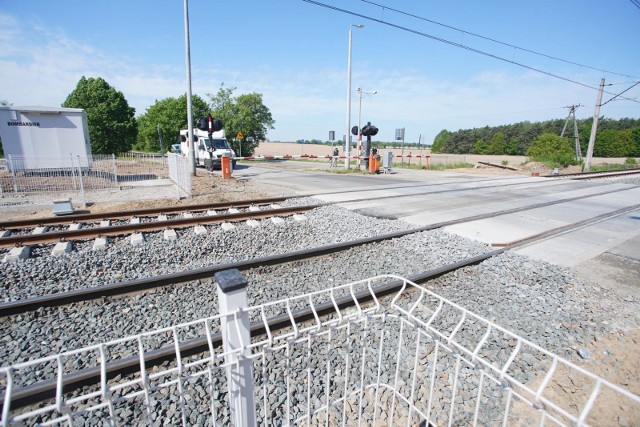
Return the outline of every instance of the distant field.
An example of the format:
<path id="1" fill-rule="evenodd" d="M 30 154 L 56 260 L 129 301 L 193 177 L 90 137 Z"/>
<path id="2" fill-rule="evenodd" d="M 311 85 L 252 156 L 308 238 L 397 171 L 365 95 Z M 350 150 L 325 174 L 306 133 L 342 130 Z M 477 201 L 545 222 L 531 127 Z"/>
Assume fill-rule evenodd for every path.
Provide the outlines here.
<path id="1" fill-rule="evenodd" d="M 281 156 L 284 155 L 303 155 L 303 154 L 320 156 L 331 155 L 333 147 L 324 145 L 274 142 L 266 142 L 259 145 L 255 152 L 256 156 L 269 155 Z M 406 157 L 409 153 L 413 156 L 430 154 L 431 159 L 446 158 L 448 162 L 466 162 L 474 164 L 480 161 L 499 164 L 506 160 L 509 165 L 518 165 L 527 161 L 527 156 L 487 155 L 475 155 L 471 154 L 467 155 L 449 154 L 431 154 L 429 150 L 417 150 L 412 148 L 403 150 Z M 624 163 L 625 158 L 594 158 L 592 163 L 597 164 L 605 163 L 612 164 Z M 401 155 L 402 149 L 382 149 L 381 152 L 392 151 L 396 155 Z M 339 144 L 340 155 L 343 155 L 343 146 Z M 418 162 L 418 158 L 413 158 L 411 163 Z"/>

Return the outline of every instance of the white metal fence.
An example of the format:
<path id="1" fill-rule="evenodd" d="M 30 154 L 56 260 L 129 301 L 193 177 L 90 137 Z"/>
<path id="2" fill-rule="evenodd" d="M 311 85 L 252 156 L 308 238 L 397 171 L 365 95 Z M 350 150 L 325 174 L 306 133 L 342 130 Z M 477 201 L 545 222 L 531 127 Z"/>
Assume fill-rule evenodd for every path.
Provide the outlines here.
<path id="1" fill-rule="evenodd" d="M 190 158 L 172 153 L 168 153 L 168 162 L 169 176 L 176 186 L 189 198 L 192 194 L 191 178 L 190 169 Z"/>
<path id="2" fill-rule="evenodd" d="M 393 276 L 381 276 L 325 290 L 246 308 L 246 287 L 219 293 L 220 315 L 18 364 L 0 369 L 0 382 L 4 396 L 1 425 L 20 423 L 92 425 L 104 422 L 116 425 L 227 425 L 238 426 L 271 425 L 283 426 L 372 425 L 404 426 L 479 425 L 610 425 L 623 407 L 626 419 L 639 419 L 640 398 L 408 280 Z M 48 381 L 53 384 L 55 397 L 39 406 L 13 410 L 10 403 L 25 389 Z M 79 369 L 96 371 L 100 384 L 65 394 L 64 388 Z M 394 297 L 376 298 L 372 291 L 375 285 L 399 279 L 404 287 Z M 133 359 L 136 370 L 128 375 L 109 376 L 109 366 Z M 359 293 L 368 294 L 372 300 L 345 309 L 339 298 L 355 299 Z M 151 367 L 151 359 L 167 348 L 174 359 Z M 249 339 L 249 321 L 256 322 L 265 335 Z M 204 350 L 195 354 L 189 351 L 198 340 L 204 342 Z M 276 330 L 268 319 L 275 319 L 289 327 Z M 213 344 L 220 333 L 225 341 L 222 348 Z"/>
<path id="3" fill-rule="evenodd" d="M 11 204 L 13 199 L 28 197 L 41 195 L 59 194 L 60 196 L 79 197 L 84 203 L 86 191 L 113 189 L 143 181 L 165 179 L 169 177 L 166 157 L 142 153 L 122 153 L 118 155 L 95 155 L 84 158 L 78 156 L 40 157 L 8 156 L 0 161 L 0 188 L 1 204 Z"/>

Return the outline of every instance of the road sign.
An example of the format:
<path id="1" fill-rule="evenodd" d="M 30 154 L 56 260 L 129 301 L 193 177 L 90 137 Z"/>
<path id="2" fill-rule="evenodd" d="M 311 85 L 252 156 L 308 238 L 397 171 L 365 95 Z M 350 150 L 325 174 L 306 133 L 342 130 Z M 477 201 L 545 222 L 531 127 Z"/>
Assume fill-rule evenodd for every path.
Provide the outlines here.
<path id="1" fill-rule="evenodd" d="M 244 135 L 241 130 L 236 136 L 236 139 L 240 140 L 244 139 Z"/>

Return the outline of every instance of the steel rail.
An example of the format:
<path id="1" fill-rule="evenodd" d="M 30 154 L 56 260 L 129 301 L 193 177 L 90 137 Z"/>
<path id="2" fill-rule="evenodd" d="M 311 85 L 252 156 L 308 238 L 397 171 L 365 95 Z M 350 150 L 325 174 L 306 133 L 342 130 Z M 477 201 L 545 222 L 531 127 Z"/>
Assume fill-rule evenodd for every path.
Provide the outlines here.
<path id="1" fill-rule="evenodd" d="M 521 246 L 533 242 L 545 239 L 546 237 L 558 235 L 563 233 L 581 228 L 612 218 L 640 209 L 640 204 L 636 204 L 636 205 L 624 207 L 615 211 L 609 212 L 590 218 L 578 222 L 555 228 L 551 230 L 539 233 L 513 241 L 504 243 L 492 243 L 491 246 L 496 247 L 512 247 L 516 245 Z"/>
<path id="2" fill-rule="evenodd" d="M 478 264 L 487 259 L 535 241 L 566 232 L 569 226 L 563 226 L 494 250 L 408 277 L 407 279 L 417 284 L 421 284 L 462 268 Z M 363 290 L 337 298 L 333 301 L 328 301 L 314 306 L 316 315 L 321 316 L 336 313 L 336 306 L 340 310 L 367 303 L 371 301 L 400 291 L 405 283 L 401 280 L 394 280 L 373 288 L 373 293 L 368 289 Z M 17 409 L 55 397 L 59 381 L 55 378 L 18 388 L 12 393 L 11 408 Z M 250 323 L 250 332 L 252 337 L 258 337 L 266 334 L 267 328 L 272 332 L 291 327 L 293 322 L 298 323 L 315 320 L 314 311 L 310 306 L 292 311 L 291 317 L 286 313 L 267 319 L 266 326 L 262 321 Z M 62 389 L 65 394 L 82 387 L 94 385 L 101 380 L 101 367 L 91 367 L 74 372 L 62 378 Z M 120 375 L 126 376 L 140 371 L 140 356 L 131 356 L 115 362 L 109 362 L 106 367 L 107 379 L 112 379 Z M 156 350 L 144 353 L 145 368 L 150 369 L 163 363 L 174 359 L 176 351 L 175 345 L 169 345 Z M 202 337 L 181 342 L 178 346 L 181 357 L 204 353 L 210 350 L 208 338 Z M 212 337 L 212 347 L 219 348 L 222 344 L 221 333 L 214 333 Z M 611 217 L 637 209 L 640 205 L 635 205 L 607 214 Z M 584 227 L 587 220 L 577 223 L 576 227 Z M 602 220 L 602 215 L 590 220 L 594 222 Z M 3 392 L 0 400 L 5 401 Z"/>
<path id="3" fill-rule="evenodd" d="M 346 250 L 363 245 L 392 239 L 419 232 L 428 231 L 456 224 L 535 209 L 592 197 L 631 190 L 631 188 L 604 191 L 592 194 L 556 200 L 494 212 L 476 215 L 432 224 L 427 226 L 360 239 L 347 242 L 324 245 L 319 247 L 295 251 L 242 261 L 227 263 L 180 272 L 161 275 L 150 278 L 144 278 L 87 288 L 49 294 L 36 297 L 0 303 L 0 317 L 21 314 L 41 308 L 55 307 L 98 299 L 103 297 L 121 295 L 134 292 L 210 278 L 216 272 L 233 268 L 244 270 L 269 265 L 276 265 L 294 261 L 309 259 L 315 257 Z"/>
<path id="4" fill-rule="evenodd" d="M 551 178 L 574 177 L 573 179 L 589 179 L 588 175 L 594 175 L 598 177 L 617 176 L 631 175 L 640 173 L 640 169 L 624 169 L 622 170 L 594 171 L 592 172 L 582 172 L 565 174 L 553 175 L 545 175 L 542 177 Z"/>
<path id="5" fill-rule="evenodd" d="M 138 217 L 157 216 L 155 215 L 185 212 L 197 212 L 212 209 L 219 209 L 235 207 L 238 208 L 248 207 L 254 205 L 262 205 L 281 202 L 290 199 L 303 197 L 301 196 L 290 196 L 286 197 L 279 197 L 250 200 L 243 200 L 235 202 L 225 202 L 198 204 L 177 206 L 169 206 L 158 208 L 147 208 L 132 210 L 103 212 L 99 213 L 77 214 L 58 217 L 37 218 L 33 219 L 17 220 L 0 222 L 0 229 L 11 229 L 33 227 L 48 225 L 66 224 L 105 220 Z"/>
<path id="6" fill-rule="evenodd" d="M 116 225 L 105 227 L 98 227 L 33 234 L 10 236 L 0 238 L 0 247 L 22 246 L 72 240 L 84 240 L 97 237 L 129 234 L 139 232 L 158 231 L 171 228 L 184 228 L 196 225 L 211 224 L 277 216 L 283 216 L 301 212 L 305 212 L 323 205 L 307 205 L 296 207 L 244 212 L 229 214 L 196 217 L 190 218 L 179 218 L 163 221 L 154 221 L 131 224 Z"/>

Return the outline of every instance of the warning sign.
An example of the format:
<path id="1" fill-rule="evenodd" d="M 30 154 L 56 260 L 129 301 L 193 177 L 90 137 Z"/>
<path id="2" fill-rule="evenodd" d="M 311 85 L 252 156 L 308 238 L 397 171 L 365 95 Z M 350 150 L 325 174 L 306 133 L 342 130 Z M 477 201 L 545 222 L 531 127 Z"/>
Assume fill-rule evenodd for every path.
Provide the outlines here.
<path id="1" fill-rule="evenodd" d="M 241 130 L 236 136 L 236 140 L 237 139 L 239 140 L 244 139 L 244 135 Z"/>

